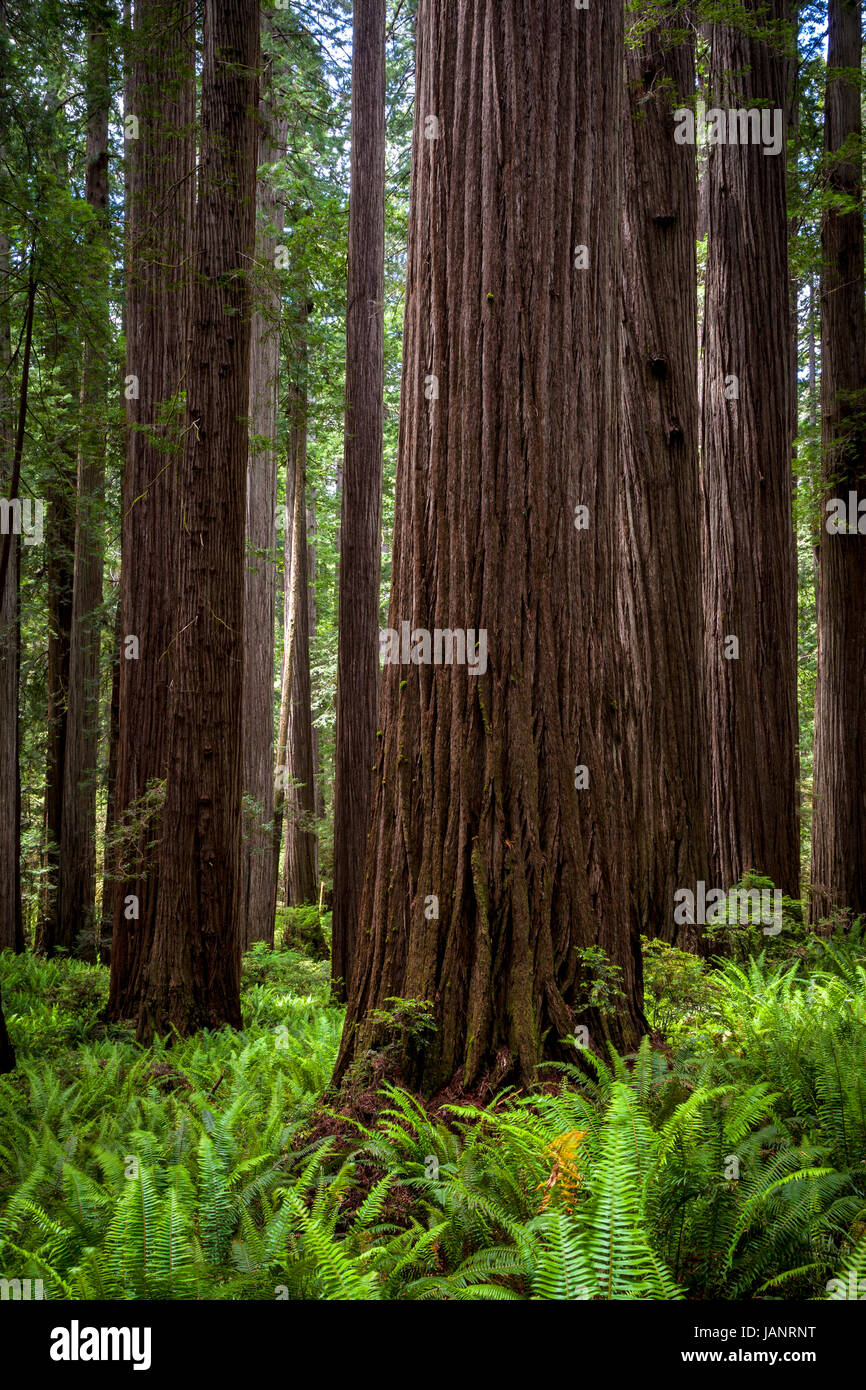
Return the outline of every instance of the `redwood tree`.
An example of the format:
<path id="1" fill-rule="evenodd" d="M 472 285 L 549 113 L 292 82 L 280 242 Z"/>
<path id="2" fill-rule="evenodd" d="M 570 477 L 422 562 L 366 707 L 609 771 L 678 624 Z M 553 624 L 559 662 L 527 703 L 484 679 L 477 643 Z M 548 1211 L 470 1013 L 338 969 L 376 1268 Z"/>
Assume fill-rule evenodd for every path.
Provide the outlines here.
<path id="1" fill-rule="evenodd" d="M 274 735 L 273 724 L 274 624 L 276 588 L 277 422 L 280 336 L 280 289 L 274 265 L 276 235 L 282 230 L 283 212 L 268 175 L 257 181 L 257 278 L 255 311 L 253 315 L 250 375 L 250 435 L 246 500 L 247 566 L 245 582 L 244 697 L 244 791 L 251 800 L 251 814 L 246 829 L 243 854 L 245 943 L 258 940 L 273 942 L 274 925 L 272 824 L 274 808 Z M 273 63 L 270 59 L 263 74 L 258 143 L 258 166 L 273 164 L 278 158 L 286 137 L 286 123 L 279 121 L 274 110 Z M 264 10 L 261 17 L 263 26 L 271 24 Z"/>
<path id="2" fill-rule="evenodd" d="M 5 575 L 0 574 L 0 946 L 22 951 L 24 947 L 21 901 L 20 859 L 20 831 L 21 809 L 19 760 L 20 574 L 20 540 L 11 530 L 0 541 L 0 545 L 8 547 Z M 0 496 L 7 498 L 13 495 L 13 459 L 15 452 L 15 405 L 8 378 L 12 355 L 9 303 L 10 255 L 9 238 L 0 233 L 0 437 Z"/>
<path id="3" fill-rule="evenodd" d="M 861 7 L 858 0 L 830 0 L 825 132 L 830 202 L 824 217 L 822 233 L 821 335 L 822 495 L 818 591 L 818 659 L 816 692 L 811 881 L 813 921 L 827 916 L 833 908 L 846 908 L 858 915 L 866 912 L 866 643 L 866 537 L 857 526 L 829 532 L 837 510 L 826 506 L 831 498 L 842 499 L 847 516 L 851 492 L 861 505 L 866 498 L 866 325 L 862 183 L 861 52 Z"/>
<path id="4" fill-rule="evenodd" d="M 179 524 L 175 477 L 182 448 L 184 392 L 190 387 L 186 361 L 195 184 L 195 6 L 192 0 L 137 0 L 126 111 L 138 124 L 137 138 L 127 140 L 127 240 L 128 274 L 126 313 L 127 446 L 123 493 L 118 744 L 114 816 L 127 832 L 113 859 L 118 871 L 114 903 L 109 1012 L 114 1018 L 136 1016 L 141 988 L 141 972 L 149 953 L 156 914 L 158 867 L 150 846 L 155 838 L 154 805 L 143 800 L 150 787 L 159 806 L 159 784 L 166 777 L 169 651 L 175 632 Z"/>
<path id="5" fill-rule="evenodd" d="M 240 964 L 243 941 L 242 840 L 242 735 L 245 524 L 251 319 L 250 267 L 255 253 L 259 17 L 257 0 L 205 0 L 199 189 L 195 227 L 195 265 L 187 394 L 186 444 L 178 483 L 179 595 L 172 646 L 168 765 L 160 851 L 160 888 L 152 947 L 145 963 L 137 1033 L 143 1042 L 172 1028 L 184 1035 L 203 1027 L 240 1026 Z"/>
<path id="6" fill-rule="evenodd" d="M 698 937 L 674 922 L 675 892 L 707 879 L 707 779 L 700 555 L 697 380 L 696 153 L 694 144 L 674 143 L 675 109 L 692 103 L 695 86 L 694 48 L 669 23 L 627 49 L 624 132 L 623 341 L 619 602 L 629 678 L 625 700 L 627 773 L 632 796 L 631 816 L 634 913 L 639 931 L 681 945 L 696 945 Z"/>
<path id="7" fill-rule="evenodd" d="M 88 271 L 94 291 L 83 351 L 72 611 L 58 885 L 56 944 L 72 951 L 82 933 L 88 933 L 91 955 L 95 950 L 96 792 L 98 749 L 104 526 L 106 351 L 110 336 L 107 303 L 108 172 L 110 95 L 109 61 L 112 12 L 106 4 L 94 3 L 90 16 L 86 81 L 88 108 L 86 147 L 85 198 L 93 213 Z"/>
<path id="8" fill-rule="evenodd" d="M 379 619 L 384 387 L 385 90 L 386 0 L 354 0 L 351 165 L 347 294 L 346 405 L 340 539 L 340 582 L 334 810 L 334 867 L 332 933 L 332 975 L 343 998 L 353 957 L 371 805 L 375 756 L 378 683 L 377 638 Z"/>
<path id="9" fill-rule="evenodd" d="M 793 546 L 788 274 L 785 139 L 779 152 L 769 153 L 759 144 L 711 143 L 707 171 L 708 245 L 706 275 L 702 420 L 702 477 L 704 504 L 704 592 L 708 717 L 711 759 L 711 847 L 715 885 L 726 889 L 750 869 L 766 874 L 788 895 L 798 896 L 799 836 L 796 615 L 797 601 Z M 783 136 L 789 87 L 784 32 L 789 0 L 745 0 L 746 24 L 740 30 L 717 22 L 711 27 L 710 108 L 776 109 Z"/>
<path id="10" fill-rule="evenodd" d="M 285 768 L 287 773 L 287 820 L 283 869 L 285 900 L 292 905 L 315 901 L 317 883 L 316 838 L 314 819 L 316 812 L 316 773 L 311 708 L 309 566 L 307 535 L 306 476 L 306 443 L 305 425 L 293 432 L 295 473 L 291 491 L 293 505 L 290 573 L 287 580 L 286 642 L 283 674 L 286 696 Z"/>
<path id="11" fill-rule="evenodd" d="M 377 1038 L 375 1009 L 390 1010 L 392 997 L 429 1001 L 437 1028 L 426 1047 L 404 1050 L 402 1076 L 425 1093 L 452 1082 L 465 1088 L 532 1079 L 543 1056 L 561 1055 L 578 1020 L 587 1024 L 590 1044 L 634 1045 L 642 1027 L 640 954 L 629 921 L 623 821 L 615 586 L 619 384 L 619 286 L 623 24 L 620 7 L 579 9 L 556 0 L 420 0 L 417 19 L 416 108 L 390 628 L 473 630 L 477 662 L 386 664 L 381 696 L 376 786 L 346 1024 L 335 1076 Z M 611 1014 L 592 1012 L 586 947 L 600 947 L 621 973 L 622 997 Z M 577 529 L 578 507 L 586 507 L 590 525 Z"/>

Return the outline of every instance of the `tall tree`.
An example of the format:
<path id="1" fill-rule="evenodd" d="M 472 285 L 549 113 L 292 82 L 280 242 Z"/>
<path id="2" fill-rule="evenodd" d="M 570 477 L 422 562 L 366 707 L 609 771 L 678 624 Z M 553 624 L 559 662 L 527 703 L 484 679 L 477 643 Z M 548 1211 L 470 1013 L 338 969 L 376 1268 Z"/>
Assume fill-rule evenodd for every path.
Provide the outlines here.
<path id="1" fill-rule="evenodd" d="M 453 1081 L 465 1088 L 531 1079 L 543 1056 L 562 1055 L 578 1019 L 588 1027 L 590 1044 L 634 1045 L 642 1027 L 640 950 L 629 923 L 623 819 L 615 581 L 619 387 L 619 289 L 623 28 L 621 7 L 579 9 L 556 0 L 420 0 L 417 19 L 416 108 L 390 628 L 411 631 L 408 661 L 391 646 L 381 691 L 376 789 L 346 1021 L 336 1077 L 372 1042 L 390 997 L 430 1001 L 437 1030 L 425 1048 L 407 1049 L 401 1070 L 408 1083 L 429 1093 Z M 612 1013 L 593 1012 L 586 948 L 600 949 L 621 973 L 622 998 Z M 588 508 L 589 528 L 576 527 L 579 507 Z M 440 664 L 430 663 L 440 629 Z"/>
<path id="2" fill-rule="evenodd" d="M 283 869 L 285 900 L 292 905 L 315 900 L 317 881 L 316 833 L 314 828 L 316 783 L 311 703 L 310 660 L 310 564 L 307 535 L 306 472 L 306 431 L 305 426 L 295 436 L 292 522 L 291 563 L 287 586 L 286 646 L 284 656 L 284 678 L 287 702 L 286 749 L 287 788 L 286 805 L 288 811 Z M 305 388 L 299 406 L 306 407 Z"/>
<path id="3" fill-rule="evenodd" d="M 20 877 L 21 831 L 21 797 L 19 758 L 19 700 L 20 632 L 19 592 L 20 562 L 19 538 L 11 531 L 0 539 L 0 546 L 8 549 L 5 574 L 0 580 L 0 754 L 0 949 L 7 946 L 19 952 L 24 948 Z M 0 451 L 0 496 L 11 499 L 15 449 L 15 405 L 9 386 L 11 363 L 10 283 L 11 279 L 9 238 L 3 232 L 0 236 Z"/>
<path id="4" fill-rule="evenodd" d="M 71 633 L 61 819 L 56 944 L 70 951 L 86 932 L 92 954 L 95 949 L 96 795 L 98 751 L 103 562 L 106 424 L 104 405 L 107 385 L 105 367 L 110 331 L 108 296 L 108 175 L 110 106 L 109 61 L 113 14 L 104 0 L 95 0 L 89 18 L 86 82 L 88 111 L 86 142 L 85 200 L 94 214 L 89 240 L 89 294 L 83 351 Z"/>
<path id="5" fill-rule="evenodd" d="M 183 446 L 184 394 L 189 388 L 186 341 L 190 306 L 190 274 L 195 196 L 195 0 L 137 0 L 127 99 L 127 251 L 126 354 L 127 446 L 123 490 L 119 723 L 115 809 L 116 829 L 125 831 L 115 861 L 118 872 L 114 898 L 109 1014 L 116 1019 L 137 1015 L 144 965 L 150 953 L 158 891 L 158 866 L 150 845 L 156 837 L 152 814 L 167 764 L 170 647 L 174 638 L 180 525 L 175 477 Z"/>
<path id="6" fill-rule="evenodd" d="M 67 316 L 64 293 L 55 282 L 48 289 L 52 324 L 48 336 L 46 356 L 53 377 L 55 433 L 54 459 L 45 484 L 45 507 L 50 526 L 51 541 L 46 554 L 46 575 L 48 630 L 46 683 L 47 687 L 47 725 L 43 827 L 41 907 L 35 935 L 36 951 L 51 956 L 58 941 L 59 871 L 66 759 L 67 705 L 70 666 L 74 567 L 78 405 L 81 381 L 81 353 L 77 330 Z M 69 177 L 66 152 L 55 148 L 52 152 L 56 190 L 68 191 Z M 49 92 L 49 102 L 59 110 L 61 105 L 57 91 Z"/>
<path id="7" fill-rule="evenodd" d="M 283 209 L 267 167 L 278 159 L 286 138 L 286 122 L 278 119 L 274 104 L 272 57 L 263 70 L 257 161 L 263 172 L 257 183 L 258 214 L 256 308 L 253 316 L 250 376 L 250 443 L 247 480 L 246 513 L 248 560 L 245 584 L 244 697 L 244 791 L 253 804 L 244 844 L 244 942 L 263 940 L 273 942 L 274 923 L 272 842 L 274 802 L 274 737 L 273 720 L 274 623 L 276 588 L 277 426 L 279 359 L 280 288 L 274 267 L 275 243 L 283 224 Z M 262 12 L 263 34 L 271 18 Z"/>
<path id="8" fill-rule="evenodd" d="M 866 535 L 866 520 L 849 526 L 849 496 L 854 493 L 861 507 L 866 499 L 866 317 L 862 177 L 861 52 L 861 7 L 858 0 L 830 0 L 825 111 L 825 144 L 829 200 L 822 227 L 821 334 L 822 507 L 818 591 L 818 661 L 816 695 L 811 882 L 813 921 L 827 916 L 835 907 L 866 913 L 866 787 L 863 772 L 866 762 Z M 836 531 L 829 530 L 840 511 L 831 504 L 833 497 L 843 502 L 846 522 Z"/>
<path id="9" fill-rule="evenodd" d="M 112 673 L 107 735 L 108 744 L 104 861 L 103 866 L 102 912 L 99 944 L 101 963 L 110 963 L 116 885 L 118 877 L 115 810 L 120 716 L 120 654 L 122 646 L 122 613 L 118 595 L 115 603 L 111 668 Z"/>
<path id="10" fill-rule="evenodd" d="M 339 634 L 336 715 L 332 945 L 332 973 L 343 999 L 353 957 L 371 809 L 376 740 L 384 389 L 385 104 L 386 0 L 354 0 L 353 21 L 351 162 L 346 327 L 346 416 L 341 508 Z"/>
<path id="11" fill-rule="evenodd" d="M 692 103 L 695 87 L 694 46 L 682 41 L 681 26 L 671 20 L 627 48 L 624 169 L 622 437 L 621 444 L 619 605 L 627 659 L 633 674 L 625 704 L 626 731 L 625 758 L 632 799 L 634 910 L 639 931 L 680 944 L 697 945 L 699 934 L 675 922 L 675 894 L 678 888 L 694 888 L 708 875 L 706 742 L 700 540 L 700 490 L 698 458 L 696 217 L 697 181 L 695 145 L 674 143 L 675 109 Z"/>
<path id="12" fill-rule="evenodd" d="M 291 668 L 289 663 L 292 646 L 291 620 L 292 564 L 295 517 L 295 480 L 299 470 L 305 477 L 308 423 L 306 321 L 306 307 L 302 302 L 297 311 L 297 323 L 289 325 L 296 328 L 295 344 L 291 352 L 286 407 L 288 433 L 285 478 L 283 573 L 283 651 L 282 655 L 274 801 L 273 856 L 273 899 L 275 907 L 278 898 L 282 855 L 283 833 L 287 809 L 291 810 L 289 794 L 289 725 L 292 690 Z"/>
<path id="13" fill-rule="evenodd" d="M 259 14 L 257 0 L 205 0 L 199 191 L 195 228 L 195 267 L 187 396 L 187 431 L 178 495 L 181 518 L 180 595 L 172 647 L 168 765 L 160 857 L 160 887 L 153 944 L 145 967 L 137 1034 L 144 1041 L 173 1027 L 183 1035 L 203 1027 L 240 1026 L 240 965 L 243 942 L 242 827 L 242 739 L 245 525 L 251 323 L 250 267 L 255 254 Z"/>
<path id="14" fill-rule="evenodd" d="M 799 806 L 797 780 L 796 588 L 793 549 L 789 327 L 785 137 L 788 84 L 787 27 L 789 0 L 744 0 L 742 25 L 712 24 L 709 96 L 716 111 L 756 111 L 759 123 L 769 118 L 781 135 L 774 153 L 772 143 L 742 143 L 725 127 L 725 138 L 710 143 L 707 177 L 708 243 L 705 298 L 702 421 L 702 476 L 705 520 L 704 565 L 708 720 L 711 752 L 711 848 L 715 883 L 726 889 L 750 869 L 766 874 L 787 894 L 797 896 L 799 880 Z"/>

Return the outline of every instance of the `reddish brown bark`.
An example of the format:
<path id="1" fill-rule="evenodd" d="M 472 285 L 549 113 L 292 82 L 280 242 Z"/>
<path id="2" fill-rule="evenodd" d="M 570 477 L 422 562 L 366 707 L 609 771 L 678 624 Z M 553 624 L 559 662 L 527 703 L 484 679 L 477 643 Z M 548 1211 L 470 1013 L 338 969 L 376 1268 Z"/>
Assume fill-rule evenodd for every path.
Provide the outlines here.
<path id="1" fill-rule="evenodd" d="M 682 946 L 697 946 L 700 932 L 676 924 L 675 891 L 708 880 L 706 724 L 705 720 L 699 514 L 696 231 L 697 181 L 695 145 L 674 143 L 674 111 L 693 101 L 695 84 L 694 47 L 676 39 L 673 27 L 649 33 L 640 45 L 627 48 L 624 174 L 622 440 L 621 446 L 619 602 L 627 673 L 625 757 L 631 794 L 633 906 L 637 930 Z"/>
<path id="2" fill-rule="evenodd" d="M 202 1028 L 240 1025 L 240 966 L 243 943 L 242 826 L 242 740 L 245 520 L 252 296 L 249 273 L 255 250 L 259 15 L 256 0 L 205 0 L 199 191 L 196 220 L 186 441 L 178 487 L 180 591 L 172 643 L 168 766 L 160 854 L 160 888 L 152 946 L 145 966 L 137 1032 L 142 1042 L 173 1029 L 184 1035 Z"/>
<path id="3" fill-rule="evenodd" d="M 279 895 L 279 881 L 281 868 L 283 833 L 288 797 L 288 753 L 289 711 L 291 696 L 288 661 L 290 650 L 289 629 L 294 523 L 294 491 L 298 450 L 306 451 L 307 409 L 305 389 L 290 381 L 287 403 L 289 433 L 286 464 L 286 492 L 284 514 L 283 617 L 283 650 L 281 668 L 281 693 L 278 726 L 274 795 L 274 823 L 272 844 L 273 900 L 275 908 Z"/>
<path id="4" fill-rule="evenodd" d="M 310 608 L 309 593 L 310 570 L 307 540 L 306 474 L 306 430 L 297 439 L 293 488 L 293 515 L 284 679 L 287 693 L 286 730 L 286 763 L 288 774 L 285 807 L 287 821 L 283 867 L 284 896 L 289 905 L 315 901 L 317 888 L 317 861 L 315 824 L 315 768 L 311 705 L 309 629 Z"/>
<path id="5" fill-rule="evenodd" d="M 852 492 L 862 506 L 866 500 L 866 326 L 862 184 L 862 125 L 859 75 L 861 59 L 861 5 L 847 0 L 830 0 L 825 129 L 829 191 L 839 200 L 826 210 L 822 232 L 821 337 L 822 493 L 818 594 L 818 666 L 816 692 L 812 852 L 812 918 L 817 921 L 838 907 L 859 915 L 866 912 L 866 695 L 866 519 L 857 518 L 863 529 L 829 532 L 827 502 L 834 497 L 844 501 L 847 515 Z"/>
<path id="6" fill-rule="evenodd" d="M 250 368 L 250 444 L 247 480 L 246 517 L 248 559 L 245 586 L 244 701 L 244 791 L 250 802 L 244 845 L 244 943 L 260 940 L 273 942 L 274 926 L 273 877 L 274 749 L 273 706 L 277 467 L 276 445 L 279 363 L 280 289 L 274 262 L 276 239 L 283 226 L 283 209 L 267 176 L 257 182 L 257 265 Z M 286 122 L 278 123 L 273 108 L 270 64 L 264 72 L 258 143 L 258 164 L 270 164 L 279 159 L 286 139 Z"/>
<path id="7" fill-rule="evenodd" d="M 170 648 L 176 629 L 179 517 L 175 478 L 183 448 L 184 394 L 189 388 L 186 341 L 190 306 L 190 267 L 195 196 L 195 7 L 191 0 L 138 0 L 127 111 L 139 120 L 139 138 L 127 141 L 128 271 L 126 318 L 128 392 L 138 389 L 127 405 L 127 448 L 123 495 L 121 590 L 120 710 L 115 820 L 131 828 L 142 821 L 142 799 L 150 786 L 166 778 Z M 135 1018 L 142 989 L 142 972 L 150 951 L 158 896 L 158 865 L 149 844 L 156 838 L 157 825 L 150 819 L 125 840 L 114 898 L 109 1016 Z M 133 656 L 130 639 L 137 639 L 138 657 Z"/>
<path id="8" fill-rule="evenodd" d="M 437 1028 L 430 1043 L 403 1057 L 403 1079 L 428 1093 L 451 1081 L 466 1088 L 532 1079 L 542 1058 L 570 1052 L 562 1041 L 582 1018 L 592 1044 L 634 1045 L 642 1027 L 640 954 L 629 921 L 622 805 L 615 583 L 619 386 L 619 292 L 623 12 L 576 9 L 553 0 L 420 0 L 417 25 L 416 116 L 390 627 L 485 631 L 489 658 L 483 675 L 463 665 L 386 665 L 382 687 L 376 788 L 346 1025 L 335 1075 L 340 1079 L 377 1033 L 369 1012 L 394 996 L 430 1001 Z M 580 947 L 599 946 L 622 972 L 623 999 L 609 1016 L 588 1011 Z M 590 529 L 575 529 L 575 506 L 589 507 Z M 576 787 L 575 765 L 587 768 L 587 789 Z M 587 246 L 586 269 L 576 268 L 575 247 Z"/>
<path id="9" fill-rule="evenodd" d="M 96 791 L 98 755 L 105 471 L 105 432 L 104 405 L 107 389 L 104 364 L 110 333 L 106 309 L 106 321 L 86 332 L 83 353 L 72 607 L 64 773 L 63 779 L 56 933 L 56 944 L 71 952 L 75 947 L 95 956 Z M 108 232 L 109 76 L 110 11 L 105 6 L 94 6 L 88 38 L 87 82 L 88 96 L 85 198 L 94 215 L 90 244 L 92 255 L 89 271 L 97 297 L 107 296 L 107 265 L 104 248 Z"/>
<path id="10" fill-rule="evenodd" d="M 787 894 L 797 897 L 799 881 L 798 733 L 796 695 L 796 585 L 793 559 L 791 402 L 785 141 L 777 154 L 766 153 L 760 144 L 711 144 L 708 165 L 708 245 L 704 331 L 702 474 L 705 524 L 704 563 L 708 721 L 711 750 L 711 847 L 715 887 L 728 888 L 750 869 L 766 874 Z M 779 110 L 783 134 L 789 89 L 787 56 L 782 43 L 717 24 L 713 25 L 709 100 L 714 108 Z M 778 24 L 788 18 L 788 0 L 747 0 L 746 9 Z"/>
<path id="11" fill-rule="evenodd" d="M 353 960 L 372 798 L 376 742 L 384 388 L 385 93 L 386 0 L 355 0 L 352 81 L 352 136 L 347 295 L 346 386 L 345 438 L 341 504 L 339 636 L 335 739 L 334 846 L 332 941 L 332 976 L 342 999 Z"/>
<path id="12" fill-rule="evenodd" d="M 20 834 L 21 798 L 19 758 L 20 576 L 20 539 L 10 532 L 0 543 L 8 544 L 9 552 L 5 577 L 0 584 L 0 949 L 7 947 L 19 952 L 24 949 L 20 873 Z M 8 303 L 10 263 L 8 238 L 3 233 L 0 237 L 0 405 L 0 496 L 8 499 L 12 495 L 11 478 L 15 433 L 15 405 L 7 380 L 11 359 L 11 329 Z M 2 1055 L 3 1036 L 0 1032 L 0 1059 Z"/>

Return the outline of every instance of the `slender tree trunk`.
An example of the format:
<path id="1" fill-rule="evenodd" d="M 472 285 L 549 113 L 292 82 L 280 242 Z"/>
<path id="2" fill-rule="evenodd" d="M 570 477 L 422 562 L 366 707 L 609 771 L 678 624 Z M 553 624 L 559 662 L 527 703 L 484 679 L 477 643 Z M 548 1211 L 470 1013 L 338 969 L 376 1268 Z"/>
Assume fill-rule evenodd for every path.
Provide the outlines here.
<path id="1" fill-rule="evenodd" d="M 105 841 L 102 900 L 102 920 L 99 946 L 101 963 L 110 964 L 115 888 L 118 870 L 113 838 L 116 822 L 115 818 L 119 728 L 120 652 L 122 644 L 122 615 L 119 598 L 116 604 L 113 626 L 112 661 L 112 675 L 109 720 L 109 743 L 106 800 Z"/>
<path id="2" fill-rule="evenodd" d="M 126 317 L 127 445 L 123 492 L 119 722 L 115 822 L 124 832 L 114 893 L 109 1017 L 135 1018 L 142 990 L 142 973 L 151 950 L 158 895 L 158 863 L 150 846 L 158 835 L 153 788 L 165 779 L 167 766 L 170 648 L 176 632 L 178 553 L 181 522 L 175 477 L 183 451 L 184 395 L 190 386 L 186 363 L 195 186 L 195 8 L 193 0 L 137 0 L 127 114 L 138 122 L 138 137 L 127 141 L 128 279 Z"/>
<path id="3" fill-rule="evenodd" d="M 95 956 L 96 791 L 98 755 L 105 475 L 105 433 L 104 404 L 107 386 L 104 363 L 111 331 L 107 321 L 86 334 L 83 351 L 73 594 L 65 757 L 63 780 L 56 944 L 71 952 L 83 937 L 89 942 L 89 955 Z M 94 301 L 107 297 L 108 175 L 110 9 L 103 5 L 95 5 L 88 37 L 87 89 L 88 93 L 85 198 L 94 215 L 91 243 Z"/>
<path id="4" fill-rule="evenodd" d="M 700 489 L 698 464 L 696 207 L 697 195 L 695 145 L 674 142 L 674 109 L 691 103 L 696 82 L 692 45 L 671 40 L 671 28 L 651 32 L 640 46 L 626 49 L 625 174 L 623 261 L 624 354 L 622 384 L 619 600 L 626 661 L 633 674 L 626 702 L 627 737 L 624 752 L 632 798 L 633 910 L 638 931 L 682 946 L 697 947 L 701 932 L 675 921 L 675 893 L 708 878 L 706 743 L 700 541 Z"/>
<path id="5" fill-rule="evenodd" d="M 296 450 L 293 495 L 292 560 L 289 588 L 286 669 L 285 678 L 289 696 L 286 743 L 288 774 L 287 807 L 287 828 L 283 870 L 285 898 L 290 905 L 315 901 L 317 890 L 317 856 L 315 827 L 315 774 L 311 704 L 309 630 L 309 558 L 307 541 L 306 472 L 306 450 L 305 445 Z"/>
<path id="6" fill-rule="evenodd" d="M 288 403 L 289 438 L 287 452 L 284 536 L 283 623 L 283 645 L 274 796 L 273 850 L 273 900 L 275 909 L 279 893 L 279 882 L 282 859 L 283 832 L 289 785 L 288 742 L 291 689 L 289 678 L 288 656 L 290 651 L 289 628 L 294 523 L 294 490 L 298 450 L 306 451 L 307 411 L 305 389 L 292 382 L 289 387 Z"/>
<path id="7" fill-rule="evenodd" d="M 841 907 L 857 915 L 866 912 L 866 686 L 866 423 L 866 327 L 862 185 L 862 124 L 859 76 L 861 61 L 861 5 L 847 0 L 830 0 L 825 135 L 830 191 L 847 204 L 846 211 L 831 205 L 825 213 L 822 235 L 823 268 L 821 301 L 822 523 L 819 546 L 818 629 L 812 852 L 812 917 L 815 922 Z M 848 519 L 851 493 L 862 510 L 853 529 L 847 520 L 835 533 L 827 529 L 838 512 L 830 499 L 841 499 Z"/>
<path id="8" fill-rule="evenodd" d="M 20 539 L 10 532 L 6 574 L 0 586 L 0 949 L 8 947 L 20 953 L 24 948 L 21 900 L 20 857 L 21 796 L 19 758 L 19 606 Z M 9 382 L 11 358 L 11 327 L 8 303 L 10 268 L 9 238 L 3 233 L 0 237 L 0 450 L 0 496 L 11 497 L 12 464 L 15 447 L 15 408 Z M 5 1028 L 0 1011 L 0 1070 L 9 1070 L 14 1061 L 4 1066 Z"/>
<path id="9" fill-rule="evenodd" d="M 808 370 L 809 420 L 810 426 L 815 427 L 817 423 L 817 402 L 818 398 L 817 379 L 816 328 L 815 302 L 816 298 L 814 278 L 810 274 L 809 281 L 808 359 Z"/>
<path id="10" fill-rule="evenodd" d="M 180 596 L 172 654 L 169 756 L 160 862 L 160 889 L 153 946 L 146 964 L 137 1032 L 142 1042 L 175 1028 L 182 1036 L 203 1028 L 240 1025 L 240 975 L 243 938 L 242 827 L 245 522 L 252 297 L 249 270 L 255 254 L 259 14 L 257 0 L 205 0 L 200 183 L 196 223 L 191 349 L 187 393 L 188 426 L 178 495 L 183 521 L 180 551 Z"/>
<path id="11" fill-rule="evenodd" d="M 767 875 L 788 895 L 798 896 L 799 853 L 796 596 L 793 544 L 785 138 L 778 153 L 769 153 L 758 144 L 715 143 L 710 146 L 708 203 L 709 233 L 705 311 L 702 463 L 705 527 L 704 574 L 709 732 L 711 747 L 711 823 L 713 874 L 718 887 L 728 888 L 750 869 Z M 711 93 L 714 109 L 769 107 L 777 112 L 784 138 L 788 74 L 787 54 L 767 41 L 715 23 L 712 36 Z M 762 13 L 762 22 L 787 20 L 788 0 L 747 0 L 746 10 Z"/>
<path id="12" fill-rule="evenodd" d="M 389 997 L 429 1001 L 437 1028 L 425 1048 L 406 1048 L 398 1072 L 409 1085 L 430 1094 L 446 1084 L 476 1092 L 511 1081 L 530 1082 L 542 1057 L 575 1055 L 563 1040 L 583 1021 L 592 1047 L 633 1046 L 643 1028 L 640 951 L 629 921 L 621 757 L 621 686 L 616 629 L 616 509 L 619 448 L 619 307 L 623 27 L 621 8 L 564 6 L 557 0 L 457 0 L 448 6 L 421 0 L 417 19 L 416 115 L 390 627 L 398 633 L 383 680 L 376 785 L 346 1023 L 336 1077 L 378 1037 L 371 1009 L 390 1009 Z M 598 947 L 621 973 L 622 997 L 610 1015 L 589 1009 L 589 973 L 580 949 Z M 403 622 L 417 632 L 404 665 Z M 440 630 L 462 633 L 467 658 Z M 575 527 L 577 506 L 588 508 L 589 529 Z"/>
<path id="13" fill-rule="evenodd" d="M 275 239 L 283 227 L 283 207 L 267 177 L 257 183 L 258 232 L 257 237 L 258 284 L 253 318 L 250 378 L 250 447 L 247 478 L 246 519 L 248 559 L 245 584 L 244 725 L 244 792 L 252 802 L 244 845 L 244 944 L 258 940 L 274 942 L 273 891 L 274 734 L 273 721 L 274 630 L 277 481 L 276 442 L 278 401 L 280 289 L 274 266 Z M 277 130 L 271 91 L 272 74 L 267 68 L 260 110 L 258 164 L 276 162 L 286 138 L 286 122 Z"/>
<path id="14" fill-rule="evenodd" d="M 386 0 L 355 0 L 352 81 L 352 135 L 347 297 L 346 404 L 340 547 L 340 583 L 334 810 L 334 873 L 332 935 L 332 976 L 343 999 L 354 953 L 372 801 L 376 740 L 384 395 L 384 245 Z"/>
<path id="15" fill-rule="evenodd" d="M 317 504 L 316 489 L 308 489 L 307 526 L 309 622 L 309 642 L 311 658 L 315 647 L 317 632 Z M 318 819 L 325 815 L 319 748 L 319 732 L 314 721 L 312 727 L 312 740 L 314 775 L 314 792 L 315 814 Z M 316 843 L 316 871 L 319 878 L 318 837 Z"/>
<path id="16" fill-rule="evenodd" d="M 57 444 L 45 491 L 45 513 L 51 536 L 46 548 L 46 577 L 48 633 L 47 654 L 46 771 L 43 810 L 43 832 L 41 906 L 34 947 L 39 954 L 52 955 L 58 942 L 59 870 L 66 758 L 67 704 L 70 666 L 75 534 L 77 403 L 81 381 L 80 347 L 64 317 L 62 305 L 55 304 L 49 356 L 65 396 L 76 405 L 58 405 L 55 415 Z M 66 175 L 63 167 L 57 177 Z"/>

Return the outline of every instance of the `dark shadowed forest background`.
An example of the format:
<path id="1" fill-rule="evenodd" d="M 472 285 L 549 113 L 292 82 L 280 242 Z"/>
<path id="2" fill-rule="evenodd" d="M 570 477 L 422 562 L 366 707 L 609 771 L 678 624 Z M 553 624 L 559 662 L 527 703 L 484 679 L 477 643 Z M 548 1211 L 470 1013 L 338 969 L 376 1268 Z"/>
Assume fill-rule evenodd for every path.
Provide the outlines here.
<path id="1" fill-rule="evenodd" d="M 866 1298 L 866 280 L 864 272 L 862 15 L 859 0 L 645 0 L 0 0 L 0 1294 L 17 1300 L 358 1300 L 836 1301 Z"/>

